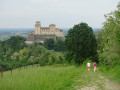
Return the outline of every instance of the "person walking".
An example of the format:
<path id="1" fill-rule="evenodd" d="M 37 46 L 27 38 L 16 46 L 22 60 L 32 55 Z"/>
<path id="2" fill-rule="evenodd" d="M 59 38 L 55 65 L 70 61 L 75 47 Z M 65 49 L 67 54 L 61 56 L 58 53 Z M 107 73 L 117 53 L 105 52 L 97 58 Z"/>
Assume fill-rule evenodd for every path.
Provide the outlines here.
<path id="1" fill-rule="evenodd" d="M 90 63 L 89 62 L 87 63 L 88 71 L 90 71 Z"/>
<path id="2" fill-rule="evenodd" d="M 93 63 L 94 69 L 94 73 L 96 70 L 96 62 Z"/>

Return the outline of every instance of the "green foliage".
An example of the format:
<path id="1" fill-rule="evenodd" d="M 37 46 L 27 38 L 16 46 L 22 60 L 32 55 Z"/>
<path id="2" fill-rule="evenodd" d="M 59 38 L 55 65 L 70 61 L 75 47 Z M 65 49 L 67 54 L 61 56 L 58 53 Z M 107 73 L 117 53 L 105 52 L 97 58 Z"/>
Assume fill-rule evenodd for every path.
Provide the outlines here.
<path id="1" fill-rule="evenodd" d="M 65 51 L 64 46 L 64 41 L 60 40 L 59 40 L 55 43 L 54 48 L 54 50 L 57 51 Z"/>
<path id="2" fill-rule="evenodd" d="M 104 22 L 103 30 L 99 31 L 98 35 L 97 36 L 98 47 L 98 51 L 100 66 L 100 71 L 108 77 L 112 79 L 116 80 L 120 82 L 120 64 L 119 66 L 120 62 L 120 3 L 119 3 L 117 8 L 118 9 L 114 11 L 106 15 L 105 14 L 106 22 Z"/>
<path id="3" fill-rule="evenodd" d="M 83 63 L 83 64 L 81 65 L 86 66 L 88 62 L 91 63 L 91 68 L 93 63 L 91 59 L 87 58 Z"/>
<path id="4" fill-rule="evenodd" d="M 18 61 L 19 59 L 19 53 L 18 52 L 14 52 L 11 56 L 11 60 L 13 60 Z"/>
<path id="5" fill-rule="evenodd" d="M 65 54 L 67 60 L 68 60 L 70 63 L 73 59 L 77 65 L 78 64 L 82 63 L 85 59 L 90 58 L 95 61 L 98 59 L 94 59 L 97 57 L 97 45 L 96 41 L 95 36 L 91 27 L 90 27 L 85 23 L 81 23 L 77 25 L 76 25 L 68 31 L 68 33 L 65 40 L 66 54 L 66 56 Z"/>
<path id="6" fill-rule="evenodd" d="M 54 45 L 55 43 L 54 39 L 49 38 L 51 39 L 47 39 L 44 41 L 44 45 L 47 49 L 52 50 L 54 49 Z"/>
<path id="7" fill-rule="evenodd" d="M 120 50 L 120 2 L 118 5 L 118 9 L 113 12 L 110 13 L 106 15 L 105 14 L 106 22 L 104 22 L 103 30 L 99 31 L 98 36 L 97 34 L 98 49 L 99 57 L 99 61 L 101 64 L 106 66 L 107 64 L 107 67 L 112 67 L 118 63 L 120 62 L 120 54 L 119 56 Z"/>
<path id="8" fill-rule="evenodd" d="M 58 64 L 62 64 L 64 61 L 63 57 L 61 55 L 60 57 L 59 55 Z"/>
<path id="9" fill-rule="evenodd" d="M 120 64 L 119 66 L 120 62 L 119 64 L 113 65 L 115 66 L 111 68 L 107 66 L 100 66 L 99 69 L 105 76 L 113 80 L 115 80 L 119 82 L 120 84 Z"/>
<path id="10" fill-rule="evenodd" d="M 46 48 L 50 50 L 61 51 L 63 51 L 61 52 L 65 51 L 64 45 L 64 41 L 60 40 L 57 40 L 55 43 L 54 39 L 49 38 L 51 39 L 46 39 L 44 42 L 45 49 Z M 38 44 L 41 45 L 43 44 Z"/>
<path id="11" fill-rule="evenodd" d="M 26 63 L 27 59 L 28 61 L 29 53 L 29 49 L 27 49 L 26 47 L 22 49 L 19 51 L 19 61 L 23 62 L 21 63 Z"/>
<path id="12" fill-rule="evenodd" d="M 4 70 L 6 71 L 11 69 L 13 65 L 13 68 L 18 68 L 16 67 L 22 66 L 22 63 L 18 61 L 1 61 L 0 63 L 2 64 L 0 65 L 3 69 Z"/>
<path id="13" fill-rule="evenodd" d="M 40 60 L 39 62 L 40 66 L 45 66 L 45 61 L 44 60 Z"/>
<path id="14" fill-rule="evenodd" d="M 24 37 L 16 36 L 12 36 L 11 38 L 5 41 L 2 41 L 1 43 L 1 47 L 5 47 L 3 48 L 5 52 L 10 48 L 14 51 L 18 51 L 26 46 L 24 42 L 25 40 L 25 38 Z"/>
<path id="15" fill-rule="evenodd" d="M 18 36 L 12 36 L 11 38 L 5 41 L 1 41 L 0 46 L 0 60 L 8 61 L 14 58 L 12 57 L 11 59 L 11 57 L 14 52 L 18 52 L 19 50 L 24 48 L 25 46 L 26 48 L 25 42 L 24 44 L 25 38 Z"/>
<path id="16" fill-rule="evenodd" d="M 63 54 L 57 52 L 51 51 L 50 51 L 47 49 L 40 43 L 37 44 L 37 43 L 28 46 L 24 45 L 24 39 L 22 37 L 16 36 L 17 37 L 12 37 L 9 39 L 5 41 L 2 41 L 0 45 L 0 62 L 1 60 L 0 66 L 1 66 L 5 69 L 3 70 L 7 70 L 11 69 L 11 67 L 13 64 L 16 69 L 18 67 L 21 66 L 36 64 L 40 64 L 41 66 L 48 65 L 58 64 L 62 64 L 64 60 L 63 55 Z M 15 41 L 13 40 L 17 40 L 16 43 L 16 44 L 15 46 Z M 18 42 L 20 45 L 20 46 L 17 44 Z M 14 45 L 14 47 L 12 46 L 10 45 Z M 60 59 L 58 58 L 59 56 L 60 58 Z M 15 49 L 18 48 L 17 50 Z M 61 59 L 62 61 L 59 60 Z M 8 43 L 9 42 L 11 43 Z"/>

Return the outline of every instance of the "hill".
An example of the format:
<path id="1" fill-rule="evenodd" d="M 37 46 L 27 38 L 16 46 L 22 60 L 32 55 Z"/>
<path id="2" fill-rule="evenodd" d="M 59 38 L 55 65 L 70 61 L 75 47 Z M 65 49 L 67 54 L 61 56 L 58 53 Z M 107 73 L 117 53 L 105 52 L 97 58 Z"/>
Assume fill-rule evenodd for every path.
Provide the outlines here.
<path id="1" fill-rule="evenodd" d="M 87 71 L 86 65 L 77 68 L 74 66 L 65 66 L 67 67 L 59 66 L 51 66 L 39 67 L 36 65 L 27 67 L 24 68 L 24 67 L 17 69 L 13 70 L 12 75 L 10 71 L 4 72 L 2 78 L 0 78 L 0 90 L 119 90 L 120 88 L 120 87 L 117 83 L 110 80 L 105 77 L 100 73 L 98 69 L 96 70 L 98 71 L 94 72 L 93 71 L 92 67 L 90 72 Z"/>
<path id="2" fill-rule="evenodd" d="M 53 67 L 49 66 L 43 67 L 38 67 L 35 65 L 34 67 L 30 66 L 26 68 L 21 68 L 20 72 L 19 69 L 13 70 L 13 71 L 12 75 L 10 71 L 8 71 L 3 73 L 3 78 L 1 79 L 0 77 L 0 90 L 70 90 L 70 87 L 71 89 L 74 81 L 74 80 L 78 78 L 78 76 L 83 72 L 79 72 L 80 69 L 78 68 L 73 67 L 75 66 L 61 67 Z"/>

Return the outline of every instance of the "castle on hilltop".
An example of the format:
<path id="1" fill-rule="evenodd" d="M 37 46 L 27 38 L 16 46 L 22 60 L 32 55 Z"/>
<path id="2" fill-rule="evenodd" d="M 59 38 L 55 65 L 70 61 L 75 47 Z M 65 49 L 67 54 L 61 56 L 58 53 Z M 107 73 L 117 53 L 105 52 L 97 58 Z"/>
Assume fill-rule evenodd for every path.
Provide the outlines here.
<path id="1" fill-rule="evenodd" d="M 47 39 L 51 38 L 55 40 L 56 42 L 58 39 L 63 40 L 64 40 L 64 35 L 63 30 L 62 30 L 58 28 L 57 29 L 55 24 L 50 24 L 49 27 L 41 27 L 41 24 L 38 20 L 35 25 L 35 31 L 29 32 L 28 36 L 26 40 L 26 44 L 38 43 L 39 42 L 43 43 L 45 39 Z"/>

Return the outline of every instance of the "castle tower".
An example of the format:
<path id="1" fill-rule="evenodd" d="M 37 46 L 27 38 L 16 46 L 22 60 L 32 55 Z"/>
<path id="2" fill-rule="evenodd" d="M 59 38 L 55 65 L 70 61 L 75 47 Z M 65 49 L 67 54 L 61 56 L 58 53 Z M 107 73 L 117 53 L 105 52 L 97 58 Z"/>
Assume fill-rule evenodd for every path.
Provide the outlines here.
<path id="1" fill-rule="evenodd" d="M 50 23 L 49 28 L 52 34 L 55 34 L 56 25 L 55 24 L 51 24 Z"/>
<path id="2" fill-rule="evenodd" d="M 40 34 L 41 25 L 39 21 L 37 21 L 35 25 L 35 35 L 40 35 L 41 33 Z"/>

